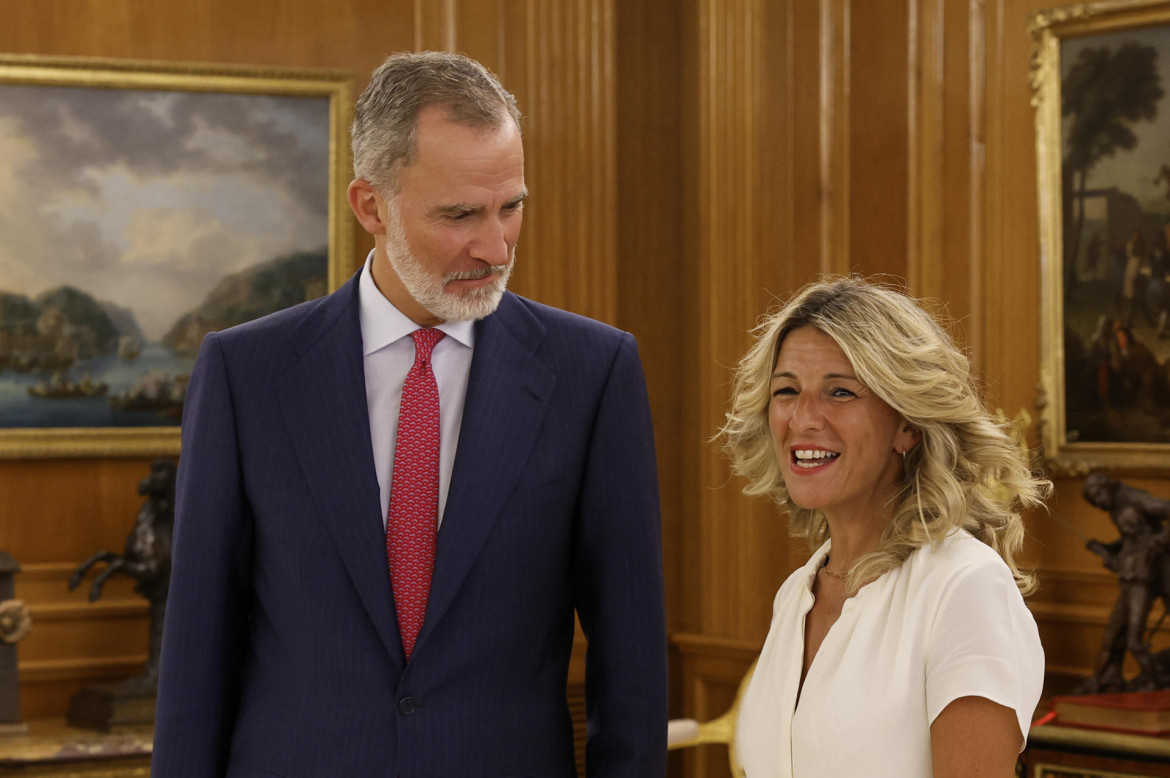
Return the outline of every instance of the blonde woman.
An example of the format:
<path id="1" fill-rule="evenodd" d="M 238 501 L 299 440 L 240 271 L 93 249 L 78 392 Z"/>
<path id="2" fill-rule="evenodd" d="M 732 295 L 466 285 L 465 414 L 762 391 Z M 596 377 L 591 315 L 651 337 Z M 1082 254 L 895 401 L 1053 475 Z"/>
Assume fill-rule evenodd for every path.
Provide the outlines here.
<path id="1" fill-rule="evenodd" d="M 741 761 L 749 778 L 1010 776 L 1041 693 L 1044 665 L 1037 627 L 1022 599 L 1035 583 L 1014 561 L 1024 535 L 1019 509 L 1040 504 L 1050 485 L 1033 477 L 1016 446 L 982 406 L 966 359 L 932 317 L 904 294 L 857 277 L 825 279 L 807 286 L 758 328 L 755 344 L 739 365 L 732 404 L 723 433 L 737 473 L 747 479 L 746 494 L 770 496 L 787 511 L 793 533 L 806 538 L 814 550 L 809 562 L 790 576 L 776 594 L 770 631 L 741 707 L 737 736 Z"/>

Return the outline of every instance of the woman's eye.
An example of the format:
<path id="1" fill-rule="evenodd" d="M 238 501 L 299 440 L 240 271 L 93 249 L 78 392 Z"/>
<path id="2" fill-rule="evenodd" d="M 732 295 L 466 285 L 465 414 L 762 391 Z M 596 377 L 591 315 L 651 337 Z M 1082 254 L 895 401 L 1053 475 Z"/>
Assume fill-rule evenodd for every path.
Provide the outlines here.
<path id="1" fill-rule="evenodd" d="M 772 395 L 775 396 L 790 395 L 794 395 L 798 393 L 794 387 L 780 387 L 773 390 Z"/>
<path id="2" fill-rule="evenodd" d="M 847 389 L 838 386 L 830 391 L 831 396 L 841 398 L 856 397 L 855 393 Z"/>

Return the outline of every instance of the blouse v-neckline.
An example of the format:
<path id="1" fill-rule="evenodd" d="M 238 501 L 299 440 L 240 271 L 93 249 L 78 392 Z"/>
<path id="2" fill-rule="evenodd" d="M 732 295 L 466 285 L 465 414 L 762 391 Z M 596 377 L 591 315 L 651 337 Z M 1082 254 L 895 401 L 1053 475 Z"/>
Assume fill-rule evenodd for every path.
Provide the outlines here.
<path id="1" fill-rule="evenodd" d="M 821 549 L 822 553 L 814 554 L 805 567 L 807 574 L 804 581 L 804 595 L 807 604 L 800 621 L 801 673 L 798 679 L 795 699 L 793 705 L 793 715 L 799 710 L 800 702 L 803 697 L 804 686 L 812 675 L 818 659 L 823 653 L 824 646 L 837 631 L 836 627 L 847 612 L 853 610 L 855 604 L 867 589 L 872 589 L 872 585 L 883 578 L 884 574 L 862 586 L 857 592 L 844 598 L 833 622 L 828 626 L 809 663 L 806 671 L 804 667 L 804 655 L 807 648 L 808 618 L 817 601 L 814 589 L 816 578 L 831 550 L 831 539 Z"/>

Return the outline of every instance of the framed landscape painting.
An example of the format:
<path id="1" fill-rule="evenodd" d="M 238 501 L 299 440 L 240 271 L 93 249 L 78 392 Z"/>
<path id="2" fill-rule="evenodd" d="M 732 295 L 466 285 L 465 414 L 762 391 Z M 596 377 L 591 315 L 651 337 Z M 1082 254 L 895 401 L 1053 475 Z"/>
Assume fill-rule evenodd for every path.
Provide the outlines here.
<path id="1" fill-rule="evenodd" d="M 351 77 L 337 71 L 301 71 L 122 61 L 0 56 L 0 457 L 176 454 L 187 381 L 203 336 L 325 294 L 338 286 L 352 263 L 352 230 L 344 200 L 349 171 L 348 130 L 352 99 Z"/>
<path id="2" fill-rule="evenodd" d="M 1042 290 L 1041 434 L 1048 468 L 1053 475 L 1078 475 L 1100 468 L 1140 473 L 1170 471 L 1170 1 L 1116 0 L 1112 2 L 1084 3 L 1037 13 L 1030 25 L 1035 45 L 1032 75 L 1036 113 Z"/>

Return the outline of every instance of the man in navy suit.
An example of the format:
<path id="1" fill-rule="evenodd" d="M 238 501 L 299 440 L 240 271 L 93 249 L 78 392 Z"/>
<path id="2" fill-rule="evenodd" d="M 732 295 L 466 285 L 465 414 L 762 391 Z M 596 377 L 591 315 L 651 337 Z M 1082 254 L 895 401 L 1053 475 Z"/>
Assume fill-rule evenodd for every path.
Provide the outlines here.
<path id="1" fill-rule="evenodd" d="M 527 195 L 518 112 L 513 97 L 479 64 L 455 54 L 392 55 L 375 74 L 356 109 L 350 206 L 377 244 L 362 271 L 333 294 L 206 338 L 189 385 L 179 475 L 172 579 L 162 655 L 153 766 L 155 776 L 313 776 L 431 778 L 566 778 L 576 775 L 566 685 L 576 611 L 587 638 L 588 775 L 651 778 L 665 771 L 666 655 L 656 473 L 650 417 L 639 357 L 630 334 L 505 292 Z"/>

